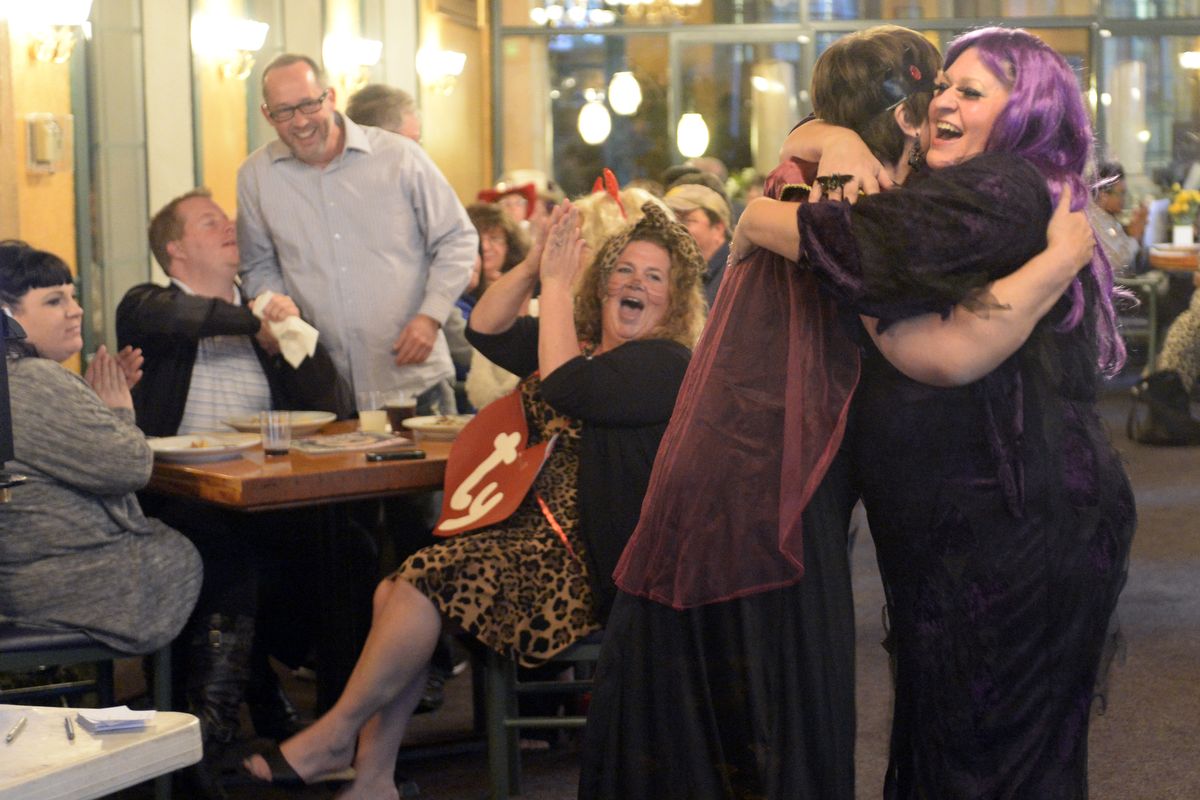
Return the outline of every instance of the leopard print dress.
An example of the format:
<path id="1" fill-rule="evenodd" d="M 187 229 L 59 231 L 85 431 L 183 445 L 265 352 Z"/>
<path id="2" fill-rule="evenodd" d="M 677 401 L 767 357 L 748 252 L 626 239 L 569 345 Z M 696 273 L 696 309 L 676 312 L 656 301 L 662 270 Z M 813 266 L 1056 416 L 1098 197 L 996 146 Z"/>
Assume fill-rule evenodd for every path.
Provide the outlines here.
<path id="1" fill-rule="evenodd" d="M 594 612 L 583 541 L 579 532 L 577 493 L 581 425 L 556 413 L 541 397 L 539 379 L 532 375 L 519 385 L 529 430 L 529 445 L 535 444 L 558 432 L 559 438 L 532 488 L 515 513 L 495 527 L 465 533 L 418 551 L 402 564 L 394 575 L 411 583 L 434 603 L 445 616 L 489 647 L 527 667 L 536 667 L 599 628 Z M 535 498 L 540 495 L 553 515 L 569 544 L 552 527 Z"/>

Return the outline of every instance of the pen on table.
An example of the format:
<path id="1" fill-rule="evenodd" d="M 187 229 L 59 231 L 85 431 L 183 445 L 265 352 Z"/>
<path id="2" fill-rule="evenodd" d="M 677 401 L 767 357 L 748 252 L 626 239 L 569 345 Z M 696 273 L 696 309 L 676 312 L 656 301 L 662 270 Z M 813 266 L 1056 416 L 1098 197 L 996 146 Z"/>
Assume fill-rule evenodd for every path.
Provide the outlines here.
<path id="1" fill-rule="evenodd" d="M 23 715 L 8 732 L 5 737 L 5 743 L 11 743 L 22 730 L 26 723 L 27 718 Z"/>
<path id="2" fill-rule="evenodd" d="M 64 719 L 64 723 L 66 734 L 68 740 L 74 740 L 75 734 L 74 726 L 70 717 L 66 716 Z"/>

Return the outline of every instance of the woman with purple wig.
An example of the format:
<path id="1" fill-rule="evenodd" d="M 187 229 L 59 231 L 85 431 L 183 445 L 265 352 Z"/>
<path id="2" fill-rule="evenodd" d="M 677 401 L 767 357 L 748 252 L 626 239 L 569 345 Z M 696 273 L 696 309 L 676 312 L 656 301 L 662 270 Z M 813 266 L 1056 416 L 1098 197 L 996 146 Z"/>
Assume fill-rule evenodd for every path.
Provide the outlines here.
<path id="1" fill-rule="evenodd" d="M 747 208 L 735 238 L 735 252 L 759 245 L 789 255 L 800 251 L 846 308 L 861 316 L 862 374 L 852 405 L 850 446 L 884 580 L 896 695 L 885 798 L 1068 799 L 1087 797 L 1087 734 L 1136 520 L 1131 488 L 1094 408 L 1099 374 L 1116 372 L 1125 356 L 1113 322 L 1111 270 L 1099 247 L 1092 261 L 1010 357 L 949 380 L 936 380 L 948 353 L 930 352 L 923 367 L 893 367 L 905 325 L 924 312 L 1002 317 L 1010 311 L 984 288 L 1001 262 L 1020 263 L 1019 252 L 1038 250 L 1055 202 L 1068 190 L 1081 206 L 1093 139 L 1080 88 L 1067 62 L 1038 38 L 1022 30 L 984 28 L 952 42 L 930 113 L 931 134 L 926 159 L 931 170 L 904 188 L 845 203 L 806 204 L 797 208 L 760 199 Z M 987 205 L 1021 203 L 1027 219 L 1001 230 L 988 222 Z M 820 136 L 801 130 L 789 145 L 802 152 Z"/>
<path id="2" fill-rule="evenodd" d="M 766 216 L 765 245 L 775 231 L 786 231 L 792 242 L 760 250 L 730 267 L 691 364 L 657 457 L 640 520 L 614 576 L 621 591 L 609 620 L 589 716 L 579 798 L 847 800 L 854 797 L 854 636 L 846 532 L 854 491 L 849 473 L 855 427 L 847 422 L 860 369 L 859 348 L 834 303 L 800 253 L 795 201 L 812 175 L 790 160 L 771 173 L 767 200 L 752 203 L 751 226 Z M 884 346 L 900 364 L 929 382 L 971 383 L 1013 354 L 1093 255 L 1094 237 L 1083 213 L 1070 213 L 1068 191 L 1034 233 L 1029 208 L 1049 203 L 1044 182 L 1030 166 L 1023 186 L 989 185 L 960 207 L 954 223 L 981 232 L 971 248 L 953 247 L 958 263 L 909 270 L 908 280 L 890 290 L 884 316 L 896 318 Z M 842 38 L 825 50 L 813 70 L 812 99 L 821 118 L 858 130 L 896 183 L 905 180 L 919 138 L 929 142 L 926 120 L 941 56 L 919 32 L 880 25 Z M 947 213 L 915 193 L 914 232 L 937 229 Z M 845 289 L 886 277 L 888 268 L 843 279 Z M 848 240 L 844 214 L 821 227 Z M 966 310 L 986 304 L 993 310 L 985 318 Z M 928 370 L 933 350 L 940 375 Z"/>

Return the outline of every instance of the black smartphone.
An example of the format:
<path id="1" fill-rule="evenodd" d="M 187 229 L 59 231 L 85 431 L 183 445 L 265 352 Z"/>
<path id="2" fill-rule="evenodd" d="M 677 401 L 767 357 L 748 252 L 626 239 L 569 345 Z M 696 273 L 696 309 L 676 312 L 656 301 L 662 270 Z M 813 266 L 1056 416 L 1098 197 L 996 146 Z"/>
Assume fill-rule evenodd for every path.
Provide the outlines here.
<path id="1" fill-rule="evenodd" d="M 365 455 L 367 462 L 377 462 L 401 460 L 417 460 L 424 459 L 426 455 L 425 451 L 416 449 L 387 452 L 370 452 Z"/>

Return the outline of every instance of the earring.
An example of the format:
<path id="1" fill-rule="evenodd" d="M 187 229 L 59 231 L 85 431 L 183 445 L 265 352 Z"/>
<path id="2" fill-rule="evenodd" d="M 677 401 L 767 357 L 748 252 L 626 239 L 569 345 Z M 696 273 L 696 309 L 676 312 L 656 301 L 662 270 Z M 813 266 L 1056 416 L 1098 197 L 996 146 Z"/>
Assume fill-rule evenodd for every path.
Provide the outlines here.
<path id="1" fill-rule="evenodd" d="M 921 146 L 920 135 L 919 132 L 915 135 L 913 148 L 907 160 L 908 166 L 913 170 L 920 169 L 923 163 L 924 157 L 921 151 Z"/>

